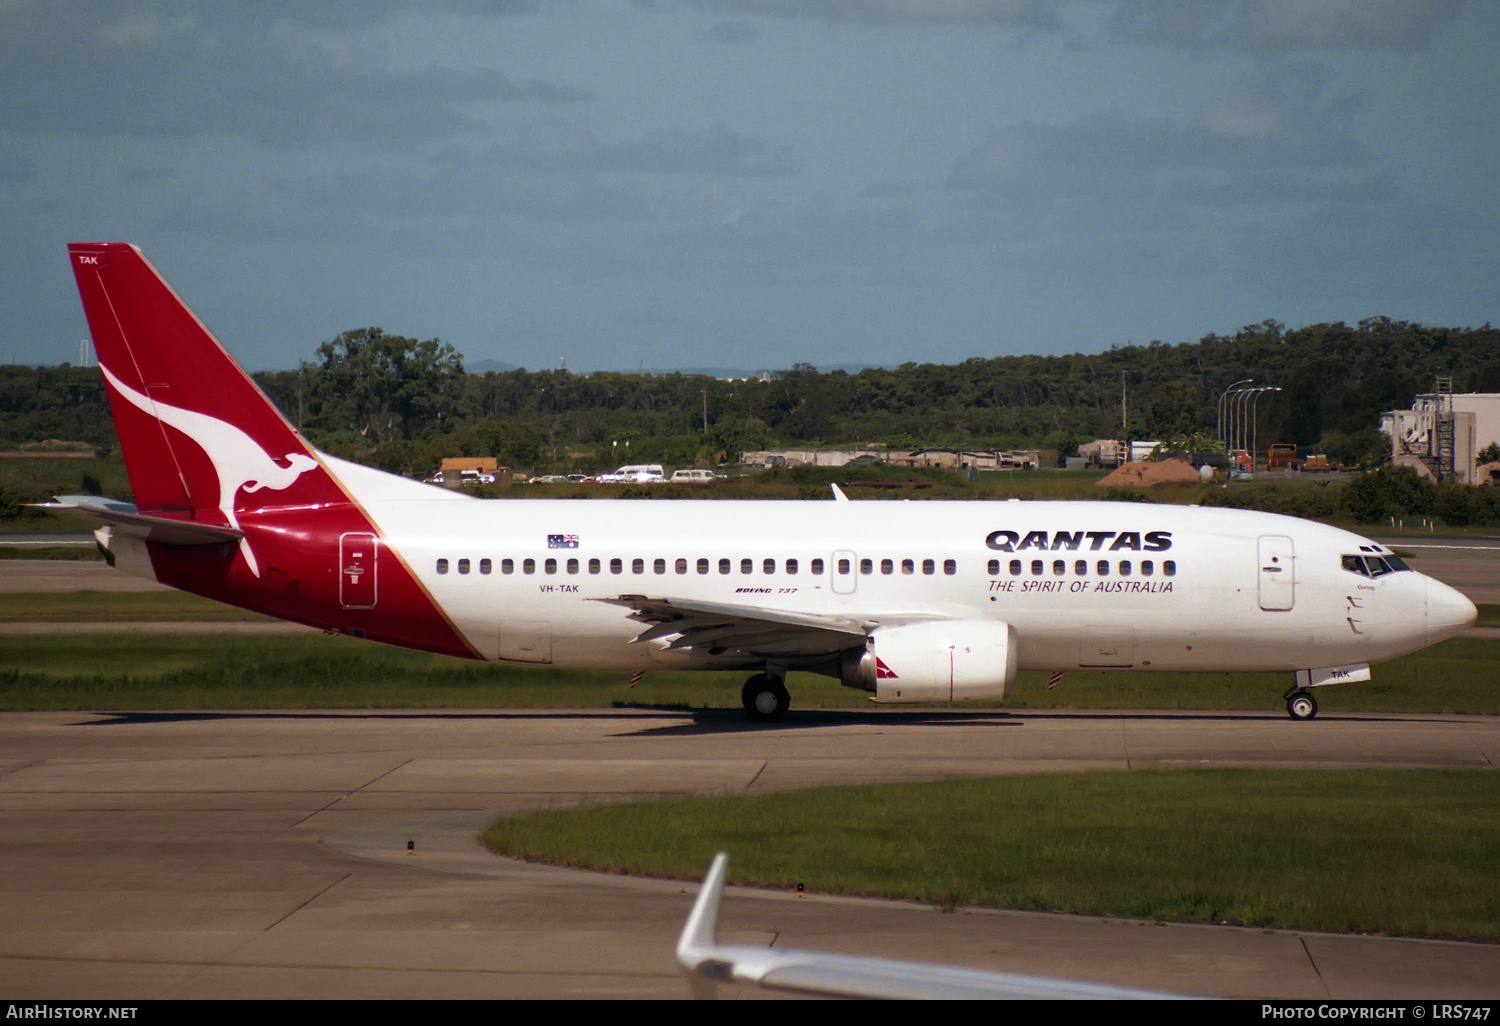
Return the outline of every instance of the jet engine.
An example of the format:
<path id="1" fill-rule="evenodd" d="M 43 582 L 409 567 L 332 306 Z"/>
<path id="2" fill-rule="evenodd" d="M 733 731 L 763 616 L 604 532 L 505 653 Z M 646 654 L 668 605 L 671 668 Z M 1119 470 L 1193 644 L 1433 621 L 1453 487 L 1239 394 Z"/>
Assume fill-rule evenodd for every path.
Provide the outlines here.
<path id="1" fill-rule="evenodd" d="M 1017 671 L 1017 647 L 1014 626 L 994 621 L 946 620 L 878 628 L 869 635 L 865 648 L 844 653 L 840 665 L 840 678 L 845 685 L 872 693 L 873 700 L 880 703 L 981 701 L 999 699 L 1013 693 Z"/>

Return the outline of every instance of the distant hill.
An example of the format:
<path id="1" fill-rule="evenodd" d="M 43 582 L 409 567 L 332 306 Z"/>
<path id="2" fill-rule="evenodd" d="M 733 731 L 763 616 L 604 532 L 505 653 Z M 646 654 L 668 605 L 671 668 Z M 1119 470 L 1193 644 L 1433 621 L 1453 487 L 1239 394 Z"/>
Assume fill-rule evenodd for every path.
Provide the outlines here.
<path id="1" fill-rule="evenodd" d="M 470 373 L 482 374 L 491 372 L 502 373 L 523 369 L 516 365 L 490 359 L 465 363 L 465 370 Z"/>

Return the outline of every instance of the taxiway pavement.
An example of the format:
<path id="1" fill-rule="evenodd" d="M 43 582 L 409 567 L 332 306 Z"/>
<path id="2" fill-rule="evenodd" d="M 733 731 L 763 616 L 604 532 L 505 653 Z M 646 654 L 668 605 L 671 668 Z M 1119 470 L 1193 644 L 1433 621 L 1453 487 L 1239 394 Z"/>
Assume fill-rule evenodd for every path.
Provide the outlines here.
<path id="1" fill-rule="evenodd" d="M 689 992 L 671 954 L 697 882 L 650 881 L 524 865 L 485 854 L 473 837 L 491 818 L 542 807 L 692 793 L 751 793 L 824 784 L 1154 766 L 1437 766 L 1491 769 L 1500 758 L 1500 718 L 1332 714 L 1298 723 L 1278 713 L 796 711 L 780 726 L 756 728 L 734 712 L 522 710 L 491 712 L 16 713 L 0 715 L 0 993 L 11 999 L 685 997 Z M 998 912 L 947 913 L 908 903 L 735 890 L 724 905 L 724 939 L 996 969 L 1191 994 L 1234 997 L 1492 999 L 1500 995 L 1500 946 Z"/>

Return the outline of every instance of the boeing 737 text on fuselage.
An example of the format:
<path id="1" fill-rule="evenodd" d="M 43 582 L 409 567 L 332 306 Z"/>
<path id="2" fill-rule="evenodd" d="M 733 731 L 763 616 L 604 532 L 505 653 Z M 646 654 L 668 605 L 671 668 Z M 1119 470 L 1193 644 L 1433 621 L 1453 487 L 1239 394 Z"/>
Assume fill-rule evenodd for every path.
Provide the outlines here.
<path id="1" fill-rule="evenodd" d="M 346 635 L 465 658 L 589 670 L 749 670 L 742 701 L 752 719 L 779 720 L 789 706 L 785 674 L 798 669 L 834 676 L 879 702 L 964 703 L 1012 694 L 1018 670 L 1281 671 L 1293 676 L 1287 709 L 1301 719 L 1316 713 L 1311 687 L 1370 678 L 1369 665 L 1434 644 L 1474 621 L 1477 610 L 1460 592 L 1411 570 L 1389 549 L 1345 530 L 1282 516 L 1241 510 L 1094 502 L 848 502 L 835 488 L 835 501 L 485 501 L 335 458 L 308 445 L 132 245 L 102 242 L 69 247 L 134 494 L 134 503 L 64 496 L 55 504 L 93 519 L 100 546 L 117 569 L 237 606 Z"/>

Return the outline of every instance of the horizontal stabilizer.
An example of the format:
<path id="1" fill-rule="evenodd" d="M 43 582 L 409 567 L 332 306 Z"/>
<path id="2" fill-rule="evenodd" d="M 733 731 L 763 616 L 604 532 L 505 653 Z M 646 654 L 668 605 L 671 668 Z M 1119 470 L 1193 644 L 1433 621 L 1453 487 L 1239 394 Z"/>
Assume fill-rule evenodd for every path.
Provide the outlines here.
<path id="1" fill-rule="evenodd" d="M 220 544 L 237 541 L 243 537 L 243 532 L 235 528 L 138 512 L 133 504 L 100 496 L 57 496 L 54 503 L 36 504 L 37 508 L 73 514 L 112 528 L 116 533 L 159 543 L 182 546 Z"/>

